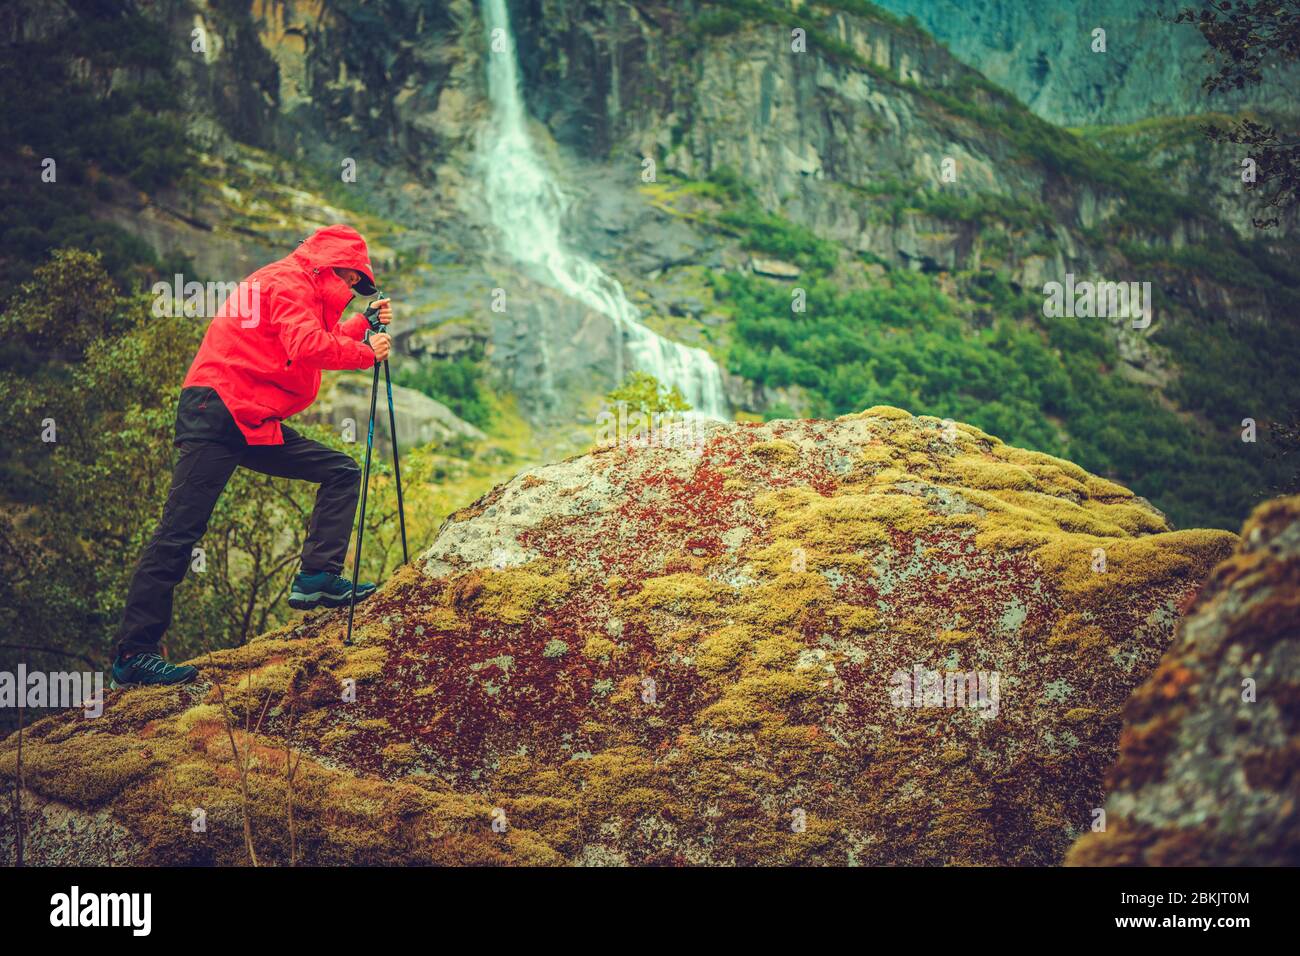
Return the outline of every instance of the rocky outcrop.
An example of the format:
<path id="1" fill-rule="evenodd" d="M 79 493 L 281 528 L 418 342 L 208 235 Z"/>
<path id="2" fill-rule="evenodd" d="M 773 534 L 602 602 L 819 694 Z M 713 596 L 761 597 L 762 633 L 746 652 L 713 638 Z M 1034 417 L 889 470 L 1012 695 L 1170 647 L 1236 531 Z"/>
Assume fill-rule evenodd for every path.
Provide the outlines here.
<path id="1" fill-rule="evenodd" d="M 399 448 L 434 444 L 440 447 L 466 448 L 486 438 L 482 431 L 461 419 L 443 404 L 415 389 L 394 385 L 392 389 L 395 413 L 399 426 Z M 360 374 L 335 375 L 326 382 L 317 401 L 300 416 L 303 420 L 329 424 L 341 433 L 348 432 L 355 441 L 364 443 L 370 408 L 372 377 L 364 372 Z M 375 439 L 377 446 L 387 449 L 389 444 L 386 397 L 382 381 L 377 401 Z"/>
<path id="2" fill-rule="evenodd" d="M 1170 640 L 1177 612 L 1237 539 L 1224 531 L 1170 531 L 1162 517 L 1129 491 L 1056 458 L 1007 446 L 974 428 L 882 407 L 832 421 L 706 423 L 615 434 L 589 454 L 530 469 L 448 519 L 432 548 L 358 609 L 355 644 L 343 646 L 344 612 L 324 612 L 206 659 L 194 686 L 111 693 L 100 718 L 65 715 L 32 725 L 24 736 L 24 823 L 29 862 L 245 863 L 244 814 L 260 861 L 331 863 L 1057 863 L 1100 805 L 1103 771 L 1114 760 L 1124 698 L 1149 675 Z M 12 853 L 16 819 L 8 801 L 0 810 L 0 847 Z M 16 740 L 0 743 L 0 774 L 11 784 L 16 772 Z M 291 788 L 285 768 L 302 754 Z"/>
<path id="3" fill-rule="evenodd" d="M 1261 505 L 1246 524 L 1237 553 L 1216 568 L 1179 627 L 1173 643 L 1158 666 L 1127 703 L 1119 759 L 1109 773 L 1105 818 L 1073 847 L 1067 860 L 1072 865 L 1247 866 L 1300 864 L 1300 496 Z"/>

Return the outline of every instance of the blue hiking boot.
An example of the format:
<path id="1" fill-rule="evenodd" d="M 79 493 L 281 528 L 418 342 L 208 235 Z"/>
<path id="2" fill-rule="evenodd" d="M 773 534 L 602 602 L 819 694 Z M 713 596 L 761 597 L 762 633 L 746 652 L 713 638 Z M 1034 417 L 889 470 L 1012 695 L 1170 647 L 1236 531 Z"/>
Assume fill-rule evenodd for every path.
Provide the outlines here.
<path id="1" fill-rule="evenodd" d="M 157 653 L 139 653 L 127 658 L 117 657 L 114 661 L 111 670 L 110 689 L 116 689 L 127 686 L 149 686 L 170 685 L 186 683 L 194 679 L 198 672 L 194 666 L 170 664 Z"/>
<path id="2" fill-rule="evenodd" d="M 320 607 L 334 608 L 348 605 L 351 598 L 352 584 L 350 580 L 339 575 L 326 572 L 311 573 L 300 571 L 295 577 L 288 602 L 291 607 L 298 610 L 310 610 Z M 356 599 L 358 603 L 375 592 L 378 587 L 373 583 L 358 583 L 356 590 Z"/>

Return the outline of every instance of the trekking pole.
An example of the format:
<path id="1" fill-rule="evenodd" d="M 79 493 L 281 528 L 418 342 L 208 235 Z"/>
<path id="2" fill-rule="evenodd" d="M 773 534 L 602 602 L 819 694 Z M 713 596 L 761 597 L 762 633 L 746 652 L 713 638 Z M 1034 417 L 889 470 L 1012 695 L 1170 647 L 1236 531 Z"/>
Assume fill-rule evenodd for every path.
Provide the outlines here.
<path id="1" fill-rule="evenodd" d="M 390 437 L 392 445 L 401 537 L 403 553 L 403 564 L 409 563 L 400 470 L 398 447 L 395 428 L 395 415 L 392 389 L 388 359 L 384 360 L 383 367 L 387 396 L 390 425 Z"/>
<path id="2" fill-rule="evenodd" d="M 394 460 L 394 469 L 399 515 L 399 522 L 403 552 L 403 564 L 409 563 L 409 557 L 404 516 L 404 507 L 400 473 L 400 464 L 398 443 L 396 436 L 394 403 L 389 364 L 389 359 L 384 359 L 383 368 L 390 424 L 390 437 Z M 378 308 L 371 306 L 364 314 L 373 332 L 383 331 L 383 326 L 377 319 Z"/>
<path id="3" fill-rule="evenodd" d="M 392 446 L 401 538 L 403 553 L 403 564 L 409 563 L 400 470 L 400 462 L 396 432 L 394 403 L 389 365 L 389 361 L 386 357 L 383 362 L 383 370 L 387 396 L 390 427 L 390 439 Z M 372 304 L 364 313 L 372 331 L 378 332 L 384 329 L 378 318 L 378 308 Z M 374 301 L 382 300 L 382 294 L 378 293 Z"/>
<path id="4" fill-rule="evenodd" d="M 359 574 L 368 486 L 368 479 L 372 457 L 374 425 L 379 377 L 380 363 L 375 362 L 367 439 L 367 444 L 360 503 L 356 548 L 346 636 L 344 643 L 350 646 L 356 600 L 356 591 Z"/>
<path id="5" fill-rule="evenodd" d="M 366 452 L 363 476 L 357 534 L 347 628 L 344 644 L 350 646 L 355 611 L 357 583 L 359 578 L 369 474 L 372 457 L 374 428 L 380 369 L 380 361 L 375 361 L 374 367 L 368 427 Z M 373 331 L 378 325 L 376 315 L 378 310 L 371 305 L 364 314 Z"/>

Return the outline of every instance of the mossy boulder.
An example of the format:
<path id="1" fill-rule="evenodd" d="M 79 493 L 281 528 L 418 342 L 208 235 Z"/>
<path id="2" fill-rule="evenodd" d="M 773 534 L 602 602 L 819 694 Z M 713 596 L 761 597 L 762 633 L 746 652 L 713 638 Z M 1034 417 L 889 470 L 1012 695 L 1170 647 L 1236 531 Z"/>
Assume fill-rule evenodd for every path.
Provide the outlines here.
<path id="1" fill-rule="evenodd" d="M 358 609 L 355 645 L 342 645 L 345 612 L 324 612 L 203 661 L 202 679 L 188 688 L 111 693 L 100 719 L 60 716 L 31 726 L 24 740 L 28 861 L 245 863 L 244 807 L 261 863 L 290 859 L 288 765 L 301 759 L 293 789 L 293 858 L 318 863 L 1055 864 L 1091 822 L 1120 733 L 1123 701 L 1153 670 L 1171 639 L 1178 610 L 1237 539 L 1224 531 L 1171 531 L 1160 515 L 1125 489 L 1056 458 L 1007 446 L 971 427 L 877 407 L 839 420 L 696 425 L 529 470 L 448 519 L 431 548 Z M 0 845 L 13 847 L 14 816 L 7 802 L 0 812 Z M 17 741 L 0 744 L 0 774 L 13 778 Z M 68 819 L 95 836 L 73 843 Z M 245 799 L 231 736 L 247 768 Z M 195 809 L 205 810 L 206 830 L 194 832 Z"/>
<path id="2" fill-rule="evenodd" d="M 1070 865 L 1300 866 L 1300 497 L 1292 496 L 1262 504 L 1247 521 L 1237 553 L 1217 567 L 1178 628 L 1175 639 L 1154 672 L 1127 703 L 1118 761 L 1109 772 L 1104 827 L 1081 837 L 1066 859 Z"/>

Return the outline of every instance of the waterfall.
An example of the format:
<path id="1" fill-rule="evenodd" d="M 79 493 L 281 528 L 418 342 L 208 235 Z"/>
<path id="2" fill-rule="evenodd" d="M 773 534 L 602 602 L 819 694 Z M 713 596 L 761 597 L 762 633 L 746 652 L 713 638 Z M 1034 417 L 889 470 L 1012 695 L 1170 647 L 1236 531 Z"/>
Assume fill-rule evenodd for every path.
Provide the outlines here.
<path id="1" fill-rule="evenodd" d="M 533 269 L 544 282 L 611 319 L 618 328 L 631 366 L 654 375 L 662 384 L 676 386 L 697 413 L 715 419 L 730 418 L 719 368 L 706 351 L 662 338 L 639 321 L 639 313 L 625 295 L 620 283 L 586 258 L 564 246 L 560 227 L 571 202 L 537 153 L 527 133 L 527 118 L 521 95 L 517 56 L 505 0 L 483 0 L 482 11 L 488 37 L 488 87 L 492 110 L 491 126 L 479 162 L 491 219 L 501 238 L 504 253 Z M 623 379 L 621 349 L 617 377 Z"/>

